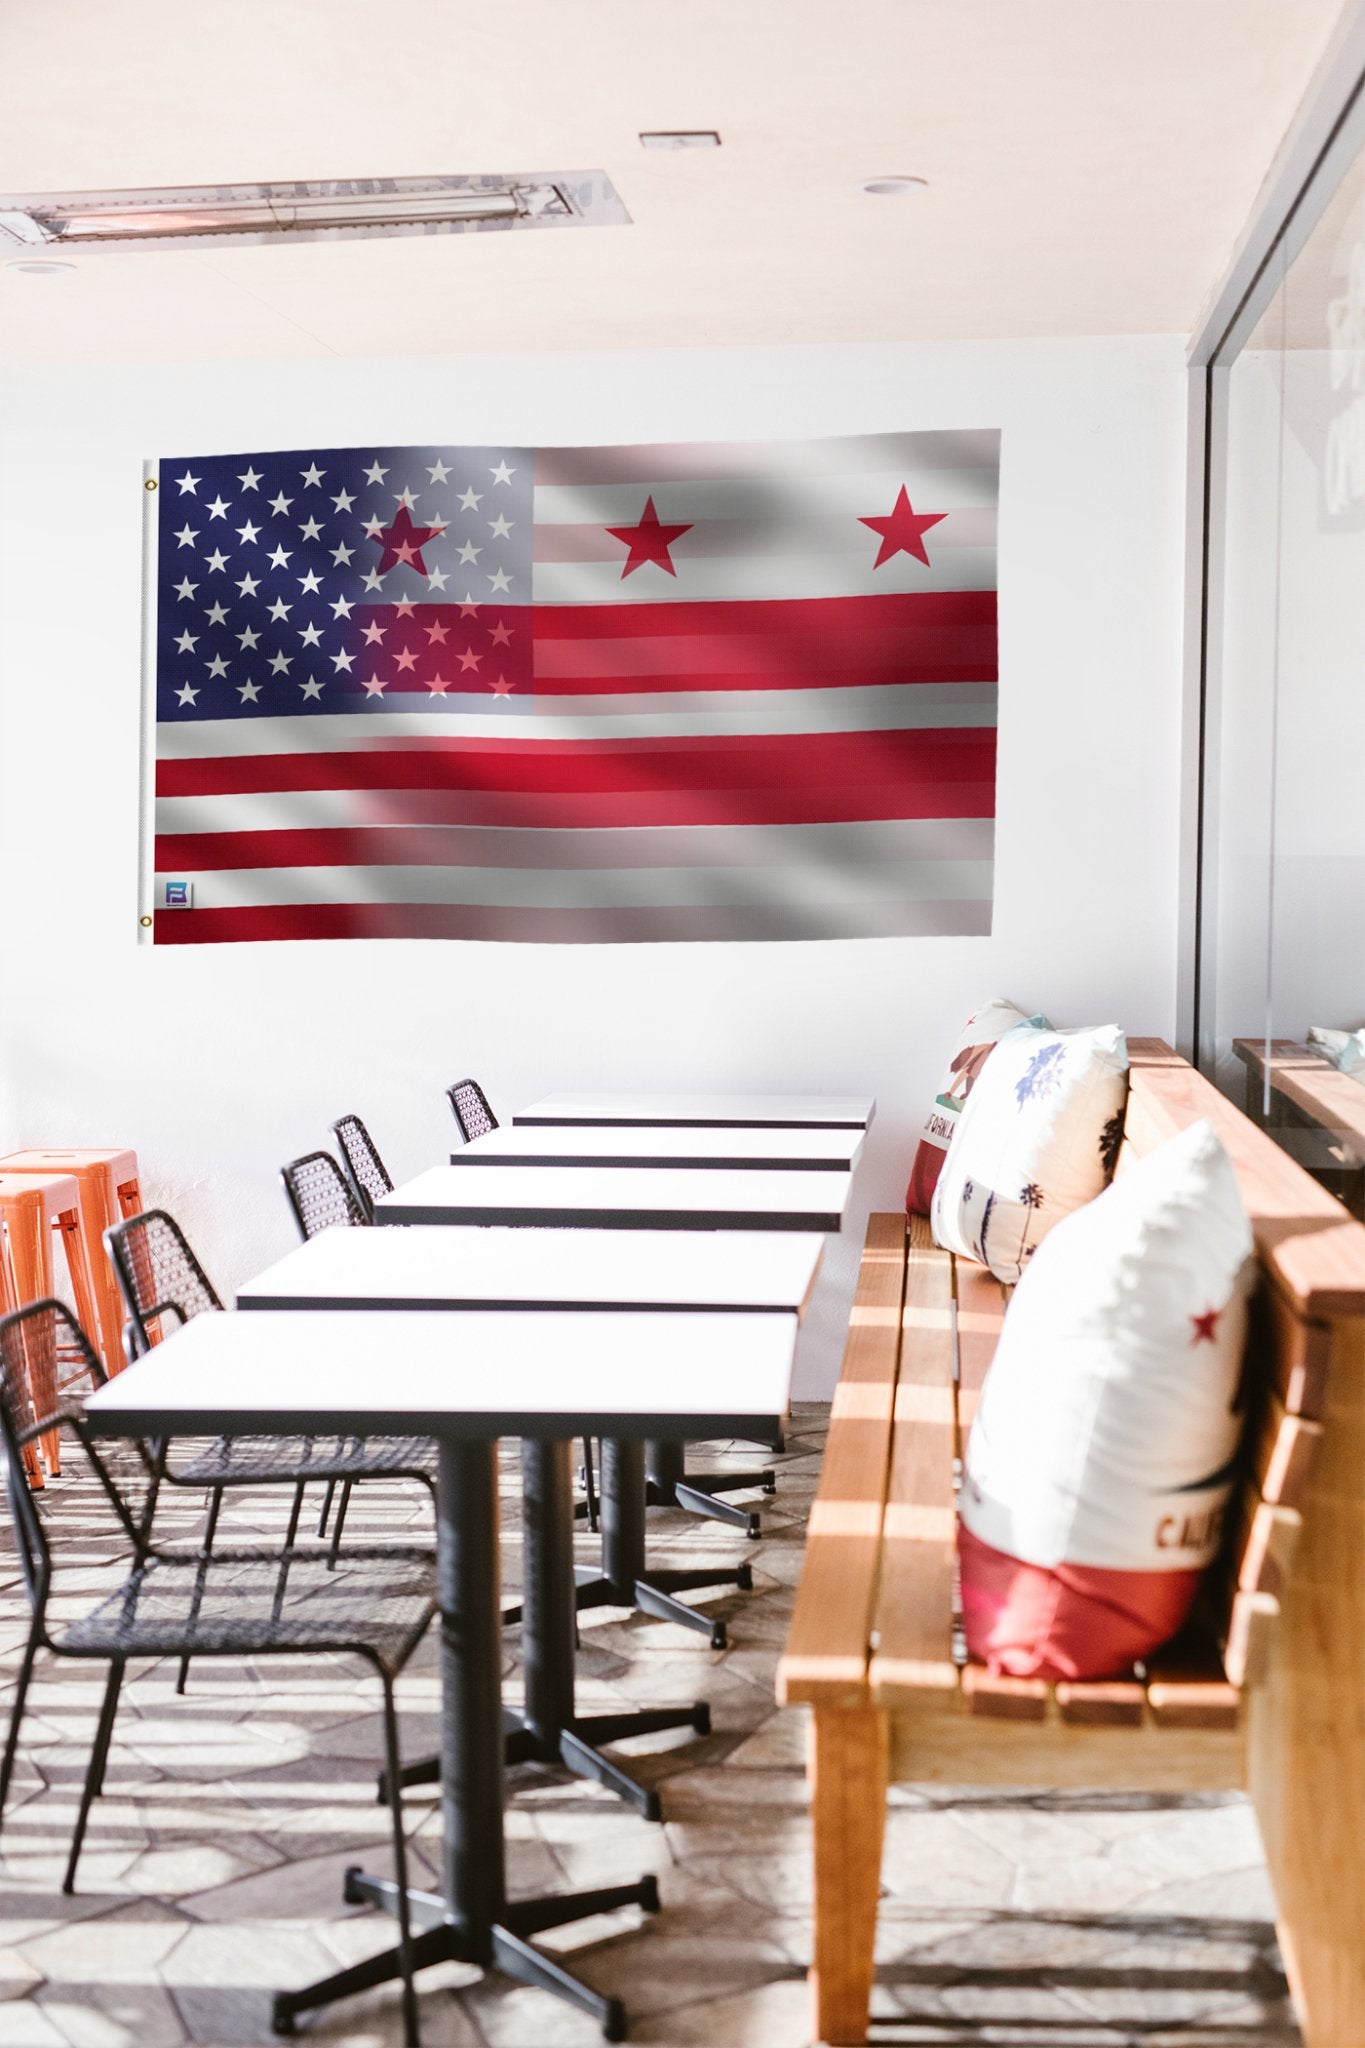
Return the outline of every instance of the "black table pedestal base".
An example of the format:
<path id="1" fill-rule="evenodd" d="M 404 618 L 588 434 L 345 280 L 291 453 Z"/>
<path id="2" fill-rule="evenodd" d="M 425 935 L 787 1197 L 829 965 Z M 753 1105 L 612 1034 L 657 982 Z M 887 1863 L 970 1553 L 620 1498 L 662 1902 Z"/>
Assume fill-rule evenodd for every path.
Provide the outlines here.
<path id="1" fill-rule="evenodd" d="M 406 1902 L 412 1930 L 411 1950 L 414 1971 L 445 1960 L 472 1963 L 555 1994 L 596 2018 L 605 2039 L 617 2043 L 625 2038 L 625 2013 L 621 2000 L 595 1992 L 554 1959 L 531 1945 L 532 1934 L 632 1904 L 652 1913 L 659 1909 L 657 1880 L 649 1874 L 630 1884 L 503 1904 L 502 1919 L 490 1928 L 488 1945 L 481 1953 L 449 1916 L 444 1900 L 436 1894 L 409 1889 Z M 402 1969 L 397 1947 L 337 1972 L 301 1990 L 275 1995 L 271 2024 L 276 2035 L 294 2035 L 296 2016 L 399 1978 Z M 343 1894 L 346 1904 L 370 1904 L 397 1918 L 401 1896 L 396 1882 L 348 1869 Z"/>
<path id="2" fill-rule="evenodd" d="M 668 1601 L 667 1617 L 712 1631 L 712 1623 L 650 1584 L 631 1585 L 629 1598 L 621 1599 L 616 1585 L 594 1568 L 574 1566 L 568 1444 L 527 1441 L 522 1448 L 524 1558 L 524 1708 L 502 1708 L 503 1762 L 556 1763 L 613 1791 L 649 1821 L 662 1819 L 658 1793 L 636 1781 L 624 1764 L 603 1754 L 600 1746 L 678 1727 L 709 1735 L 710 1705 L 697 1700 L 685 1706 L 637 1709 L 583 1716 L 575 1708 L 575 1612 L 583 1604 L 645 1605 L 649 1601 Z M 439 1759 L 426 1756 L 400 1768 L 399 1788 L 436 1782 L 440 1774 Z M 689 1584 L 732 1581 L 734 1573 L 653 1575 L 659 1581 L 675 1575 Z M 637 1445 L 630 1466 L 639 1482 L 628 1489 L 633 1500 L 642 1493 L 643 1467 Z M 382 1774 L 377 1785 L 380 1802 L 388 1803 L 388 1776 Z M 643 1542 L 643 1505 L 639 1509 L 639 1542 Z"/>
<path id="3" fill-rule="evenodd" d="M 757 1540 L 762 1534 L 759 1514 L 715 1497 L 729 1492 L 759 1489 L 770 1496 L 776 1492 L 775 1474 L 771 1469 L 722 1472 L 697 1476 L 686 1471 L 684 1446 L 674 1442 L 649 1442 L 646 1447 L 646 1502 L 648 1506 L 675 1506 L 686 1511 L 744 1529 L 750 1539 Z"/>
<path id="4" fill-rule="evenodd" d="M 525 1720 L 507 1734 L 506 1759 L 509 1764 L 531 1762 L 558 1763 L 578 1777 L 591 1780 L 616 1794 L 648 1821 L 662 1821 L 662 1809 L 658 1792 L 635 1779 L 624 1764 L 604 1754 L 601 1746 L 636 1736 L 686 1727 L 699 1735 L 710 1734 L 710 1708 L 704 1701 L 685 1707 L 635 1710 L 614 1714 L 577 1716 L 542 1736 Z"/>
<path id="5" fill-rule="evenodd" d="M 744 1591 L 752 1589 L 752 1569 L 744 1563 L 738 1567 L 691 1571 L 654 1570 L 633 1579 L 626 1578 L 619 1582 L 588 1569 L 577 1583 L 577 1604 L 580 1611 L 599 1606 L 634 1608 L 660 1620 L 676 1623 L 707 1636 L 713 1649 L 723 1649 L 729 1644 L 726 1623 L 697 1610 L 675 1596 L 679 1593 L 730 1584 Z"/>
<path id="6" fill-rule="evenodd" d="M 685 1726 L 701 1737 L 711 1733 L 710 1703 L 698 1700 L 686 1706 L 632 1710 L 616 1714 L 573 1716 L 541 1736 L 515 1709 L 504 1708 L 505 1761 L 509 1766 L 530 1762 L 559 1764 L 577 1776 L 594 1780 L 616 1793 L 649 1821 L 662 1820 L 659 1795 L 633 1778 L 623 1764 L 600 1753 L 600 1746 Z M 400 1767 L 399 1789 L 435 1784 L 440 1778 L 439 1757 L 430 1754 Z M 389 1804 L 388 1780 L 382 1772 L 375 1783 L 378 1803 Z"/>
<path id="7" fill-rule="evenodd" d="M 696 1611 L 675 1596 L 683 1592 L 730 1584 L 746 1591 L 752 1587 L 752 1569 L 748 1565 L 688 1571 L 647 1568 L 645 1518 L 647 1495 L 645 1448 L 639 1441 L 602 1440 L 600 1506 L 603 1552 L 601 1573 L 579 1567 L 575 1572 L 578 1610 L 602 1605 L 634 1607 L 656 1618 L 674 1622 L 707 1635 L 713 1648 L 726 1648 L 728 1637 L 725 1622 Z"/>

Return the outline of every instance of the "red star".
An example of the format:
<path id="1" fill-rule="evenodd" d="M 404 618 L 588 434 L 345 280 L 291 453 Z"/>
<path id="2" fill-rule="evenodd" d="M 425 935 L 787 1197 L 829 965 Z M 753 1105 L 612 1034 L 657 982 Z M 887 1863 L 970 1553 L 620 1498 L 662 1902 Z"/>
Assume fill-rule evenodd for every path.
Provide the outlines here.
<path id="1" fill-rule="evenodd" d="M 1196 1345 L 1202 1342 L 1214 1343 L 1216 1328 L 1221 1312 L 1211 1309 L 1199 1315 L 1192 1315 L 1189 1319 L 1193 1327 L 1194 1333 L 1190 1344 Z"/>
<path id="2" fill-rule="evenodd" d="M 914 513 L 910 504 L 906 487 L 902 485 L 891 514 L 883 518 L 861 518 L 860 522 L 881 536 L 881 546 L 873 568 L 879 568 L 899 552 L 905 552 L 912 555 L 927 566 L 930 560 L 921 539 L 924 532 L 948 515 L 942 514 L 923 515 Z"/>
<path id="3" fill-rule="evenodd" d="M 605 529 L 611 536 L 627 544 L 629 553 L 622 570 L 622 580 L 640 566 L 653 563 L 675 577 L 677 572 L 671 560 L 669 551 L 673 543 L 692 528 L 689 524 L 664 525 L 659 520 L 651 494 L 647 499 L 645 508 L 637 527 Z"/>
<path id="4" fill-rule="evenodd" d="M 381 545 L 382 552 L 377 574 L 383 575 L 394 566 L 403 565 L 415 568 L 423 575 L 428 574 L 421 552 L 422 546 L 439 532 L 437 527 L 418 527 L 414 525 L 409 508 L 405 505 L 400 507 L 390 526 L 378 529 L 370 536 Z"/>

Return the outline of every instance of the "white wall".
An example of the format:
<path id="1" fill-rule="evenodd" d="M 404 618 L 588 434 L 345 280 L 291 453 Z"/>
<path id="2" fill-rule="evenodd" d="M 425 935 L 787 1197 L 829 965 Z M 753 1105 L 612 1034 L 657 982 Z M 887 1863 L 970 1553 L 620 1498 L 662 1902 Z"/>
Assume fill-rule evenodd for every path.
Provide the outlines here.
<path id="1" fill-rule="evenodd" d="M 873 1092 L 880 1104 L 846 1235 L 830 1248 L 821 1295 L 804 1334 L 798 1391 L 817 1396 L 832 1386 L 865 1209 L 899 1205 L 917 1125 L 960 1017 L 998 991 L 1066 1022 L 1122 1021 L 1131 1031 L 1171 1035 L 1174 1013 L 1184 402 L 1181 344 L 1168 337 L 913 349 L 668 352 L 21 374 L 0 385 L 0 890 L 4 921 L 0 1145 L 119 1142 L 138 1148 L 145 1195 L 180 1214 L 224 1293 L 294 1239 L 275 1173 L 282 1160 L 320 1144 L 343 1109 L 360 1110 L 400 1178 L 446 1154 L 451 1132 L 443 1085 L 471 1071 L 503 1113 L 551 1087 L 621 1085 Z M 826 434 L 997 424 L 1003 429 L 999 827 L 995 932 L 989 939 L 580 948 L 419 941 L 152 949 L 136 944 L 141 458 L 161 454 L 415 441 L 554 443 Z"/>

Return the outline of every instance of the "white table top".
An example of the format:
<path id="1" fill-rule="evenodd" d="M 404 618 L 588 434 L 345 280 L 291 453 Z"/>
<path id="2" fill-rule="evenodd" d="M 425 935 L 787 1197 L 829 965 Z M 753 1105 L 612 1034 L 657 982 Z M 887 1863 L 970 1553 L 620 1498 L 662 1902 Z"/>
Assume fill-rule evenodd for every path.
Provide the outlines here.
<path id="1" fill-rule="evenodd" d="M 308 1240 L 237 1290 L 237 1307 L 255 1311 L 292 1308 L 457 1309 L 698 1310 L 804 1312 L 824 1248 L 822 1236 L 796 1233 L 572 1231 L 414 1226 L 406 1229 L 330 1229 Z"/>
<path id="2" fill-rule="evenodd" d="M 429 1169 L 376 1202 L 375 1223 L 501 1225 L 545 1228 L 834 1231 L 840 1228 L 851 1185 L 849 1173 L 705 1170 L 644 1168 L 450 1166 Z"/>
<path id="3" fill-rule="evenodd" d="M 676 1440 L 769 1434 L 787 1412 L 798 1320 L 794 1315 L 543 1312 L 519 1314 L 320 1310 L 309 1314 L 204 1312 L 89 1397 L 85 1411 L 98 1434 L 153 1436 L 180 1433 L 398 1432 L 471 1441 L 514 1435 L 557 1441 L 583 1434 Z"/>
<path id="4" fill-rule="evenodd" d="M 837 1127 L 801 1130 L 780 1126 L 731 1128 L 716 1127 L 520 1125 L 500 1128 L 475 1139 L 451 1155 L 451 1164 L 579 1165 L 605 1167 L 652 1166 L 691 1169 L 852 1171 L 864 1144 L 864 1131 Z"/>
<path id="5" fill-rule="evenodd" d="M 782 1126 L 799 1129 L 835 1126 L 863 1131 L 871 1125 L 876 1103 L 871 1098 L 754 1094 L 676 1094 L 577 1092 L 545 1097 L 512 1116 L 513 1126 L 541 1124 L 706 1127 Z"/>

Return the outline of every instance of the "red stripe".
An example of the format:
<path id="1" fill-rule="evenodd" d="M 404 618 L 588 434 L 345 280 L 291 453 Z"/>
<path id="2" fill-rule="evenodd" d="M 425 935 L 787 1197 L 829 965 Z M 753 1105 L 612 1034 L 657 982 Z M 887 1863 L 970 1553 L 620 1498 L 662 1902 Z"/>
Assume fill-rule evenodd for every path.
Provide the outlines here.
<path id="1" fill-rule="evenodd" d="M 637 636 L 719 634 L 741 638 L 781 635 L 801 636 L 820 631 L 840 634 L 878 632 L 906 637 L 960 638 L 964 631 L 988 634 L 993 654 L 997 595 L 993 589 L 808 599 L 560 605 L 541 603 L 533 611 L 535 636 L 543 640 L 590 640 Z"/>
<path id="2" fill-rule="evenodd" d="M 781 649 L 770 647 L 743 667 L 744 649 L 716 650 L 730 657 L 730 666 L 711 670 L 696 659 L 697 649 L 687 650 L 690 668 L 671 673 L 633 673 L 628 652 L 621 653 L 609 647 L 587 651 L 594 666 L 576 665 L 573 672 L 551 674 L 539 667 L 532 687 L 539 698 L 603 695 L 842 688 L 872 685 L 994 683 L 997 679 L 994 661 L 936 658 L 908 662 L 902 655 L 886 656 L 872 650 L 861 664 L 852 658 L 858 652 L 845 645 L 826 667 L 812 651 L 792 649 L 784 666 Z"/>
<path id="3" fill-rule="evenodd" d="M 752 906 L 721 908 L 667 906 L 574 911 L 507 906 L 328 904 L 211 909 L 166 913 L 157 918 L 154 936 L 157 945 L 319 939 L 467 939 L 553 943 L 614 943 L 674 941 L 742 941 L 753 938 L 755 918 L 764 916 Z M 797 913 L 789 937 L 894 936 L 910 933 L 990 935 L 990 904 L 947 902 L 922 906 L 891 903 L 846 913 L 811 912 L 806 929 Z"/>
<path id="4" fill-rule="evenodd" d="M 535 689 L 542 695 L 689 690 L 835 687 L 849 685 L 996 680 L 996 597 L 993 591 L 966 591 L 875 598 L 597 606 L 538 606 L 535 615 Z"/>
<path id="5" fill-rule="evenodd" d="M 995 730 L 937 728 L 871 733 L 722 737 L 713 739 L 551 743 L 432 740 L 353 752 L 235 756 L 158 762 L 157 795 L 186 796 L 316 789 L 414 789 L 535 798 L 562 796 L 627 797 L 662 803 L 665 798 L 703 797 L 723 804 L 730 818 L 742 818 L 753 801 L 795 799 L 806 816 L 961 816 L 986 814 L 943 799 L 953 784 L 994 783 Z M 825 794 L 903 784 L 908 808 L 871 812 L 821 811 Z"/>

